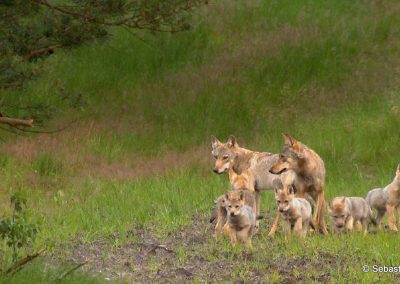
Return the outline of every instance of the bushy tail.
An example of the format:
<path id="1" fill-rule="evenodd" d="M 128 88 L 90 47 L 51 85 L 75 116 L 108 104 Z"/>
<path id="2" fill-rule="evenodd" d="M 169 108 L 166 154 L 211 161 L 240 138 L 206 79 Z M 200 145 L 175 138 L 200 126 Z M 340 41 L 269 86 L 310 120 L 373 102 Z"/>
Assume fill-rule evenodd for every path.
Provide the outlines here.
<path id="1" fill-rule="evenodd" d="M 208 222 L 213 223 L 216 218 L 218 217 L 219 209 L 223 200 L 224 196 L 219 196 L 214 202 L 214 208 L 213 206 L 211 216 Z"/>

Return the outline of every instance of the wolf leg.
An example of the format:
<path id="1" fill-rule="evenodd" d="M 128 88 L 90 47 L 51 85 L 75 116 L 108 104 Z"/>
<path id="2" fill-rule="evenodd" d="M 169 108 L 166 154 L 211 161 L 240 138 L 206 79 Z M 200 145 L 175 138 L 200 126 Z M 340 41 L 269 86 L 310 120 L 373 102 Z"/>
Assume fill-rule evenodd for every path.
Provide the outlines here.
<path id="1" fill-rule="evenodd" d="M 379 228 L 377 229 L 381 229 L 381 221 L 386 212 L 386 210 L 378 210 L 376 220 L 376 226 Z"/>
<path id="2" fill-rule="evenodd" d="M 346 219 L 346 223 L 345 226 L 347 230 L 351 232 L 353 229 L 354 224 L 354 220 L 352 216 L 349 216 L 347 220 Z"/>
<path id="3" fill-rule="evenodd" d="M 275 235 L 277 228 L 278 225 L 280 220 L 280 213 L 278 212 L 275 218 L 269 233 L 268 234 L 269 237 L 273 237 Z"/>
<path id="4" fill-rule="evenodd" d="M 256 216 L 259 216 L 260 214 L 260 191 L 256 190 L 258 191 L 255 191 L 255 196 L 256 206 L 255 204 L 256 212 Z M 255 233 L 258 233 L 259 227 L 259 220 L 256 220 L 255 228 L 254 229 Z"/>
<path id="5" fill-rule="evenodd" d="M 396 224 L 396 222 L 394 212 L 394 206 L 388 205 L 386 207 L 388 213 L 388 217 L 389 225 L 390 230 L 397 232 L 398 230 Z"/>
<path id="6" fill-rule="evenodd" d="M 303 227 L 302 218 L 298 218 L 295 223 L 294 226 L 294 230 L 299 236 L 303 237 L 302 230 L 303 232 Z"/>
<path id="7" fill-rule="evenodd" d="M 221 236 L 222 227 L 224 226 L 224 221 L 225 221 L 223 217 L 223 216 L 218 215 L 217 224 L 216 222 L 215 231 L 215 236 L 216 240 L 219 240 Z"/>
<path id="8" fill-rule="evenodd" d="M 319 227 L 319 228 L 324 235 L 328 234 L 324 218 L 325 200 L 324 193 L 322 189 L 321 191 L 319 191 L 317 198 L 317 204 L 316 209 L 317 213 L 316 218 L 316 222 L 315 222 Z"/>

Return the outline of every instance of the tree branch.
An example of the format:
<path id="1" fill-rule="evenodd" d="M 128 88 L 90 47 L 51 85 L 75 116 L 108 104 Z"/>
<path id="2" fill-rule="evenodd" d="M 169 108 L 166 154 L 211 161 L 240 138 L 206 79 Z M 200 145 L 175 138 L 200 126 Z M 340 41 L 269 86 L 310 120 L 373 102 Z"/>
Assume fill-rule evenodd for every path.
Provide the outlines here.
<path id="1" fill-rule="evenodd" d="M 0 117 L 0 124 L 6 124 L 12 127 L 24 126 L 29 127 L 33 127 L 33 124 L 34 120 L 32 119 L 27 120 L 21 119 L 12 118 L 6 117 Z"/>

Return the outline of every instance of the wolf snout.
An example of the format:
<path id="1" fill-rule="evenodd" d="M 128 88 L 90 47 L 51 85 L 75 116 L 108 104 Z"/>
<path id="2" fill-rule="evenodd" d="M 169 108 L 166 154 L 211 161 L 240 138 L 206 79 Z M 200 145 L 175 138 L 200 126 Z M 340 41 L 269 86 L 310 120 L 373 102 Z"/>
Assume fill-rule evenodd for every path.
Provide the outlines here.
<path id="1" fill-rule="evenodd" d="M 283 213 L 284 211 L 285 210 L 281 208 L 280 210 L 279 208 L 279 212 Z"/>
<path id="2" fill-rule="evenodd" d="M 231 216 L 235 216 L 235 215 L 232 211 L 230 214 Z"/>

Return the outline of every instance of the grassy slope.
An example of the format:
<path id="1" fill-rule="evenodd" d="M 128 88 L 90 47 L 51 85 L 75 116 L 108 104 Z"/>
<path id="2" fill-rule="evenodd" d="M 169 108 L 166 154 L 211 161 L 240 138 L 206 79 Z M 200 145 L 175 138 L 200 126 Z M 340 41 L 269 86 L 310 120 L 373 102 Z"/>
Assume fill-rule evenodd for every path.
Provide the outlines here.
<path id="1" fill-rule="evenodd" d="M 76 236 L 90 241 L 138 226 L 148 227 L 163 238 L 166 232 L 190 224 L 193 215 L 206 218 L 212 199 L 228 187 L 226 177 L 216 177 L 210 173 L 211 163 L 202 153 L 208 154 L 208 140 L 211 133 L 223 138 L 232 133 L 237 135 L 241 144 L 253 149 L 278 152 L 282 143 L 281 132 L 289 132 L 317 151 L 325 160 L 328 174 L 326 191 L 329 198 L 342 194 L 363 196 L 370 188 L 384 185 L 391 181 L 398 158 L 400 111 L 398 84 L 399 18 L 395 12 L 399 5 L 394 1 L 287 1 L 243 2 L 212 4 L 192 32 L 176 35 L 144 36 L 146 43 L 118 30 L 110 41 L 59 53 L 48 61 L 43 77 L 31 83 L 25 91 L 3 92 L 2 97 L 5 103 L 23 105 L 41 102 L 56 105 L 56 125 L 66 113 L 84 115 L 85 119 L 71 130 L 53 137 L 12 138 L 3 148 L 0 159 L 2 176 L 0 194 L 3 205 L 10 191 L 21 190 L 30 195 L 32 218 L 41 222 L 42 230 L 36 246 L 50 245 L 54 250 Z M 362 277 L 366 280 L 379 276 L 372 274 L 361 274 L 361 268 L 348 263 L 369 263 L 373 258 L 380 264 L 400 264 L 397 237 L 386 232 L 363 238 L 357 234 L 348 238 L 314 237 L 305 243 L 290 242 L 283 247 L 279 237 L 271 247 L 264 237 L 255 239 L 255 246 L 262 248 L 255 255 L 255 261 L 236 268 L 234 277 L 244 277 L 263 260 L 262 249 L 270 250 L 274 258 L 302 255 L 315 257 L 320 250 L 341 256 L 344 264 L 334 268 L 320 268 L 339 281 L 344 277 Z M 117 180 L 96 165 L 115 165 L 127 171 L 135 171 L 137 162 L 162 160 L 170 152 L 178 158 L 165 161 L 178 166 L 166 173 L 159 171 L 157 176 L 145 175 L 137 180 Z M 269 211 L 273 210 L 272 194 L 265 193 L 263 205 Z M 86 101 L 72 112 L 71 107 L 78 94 L 82 94 Z M 199 251 L 218 247 L 210 240 Z M 14 142 L 20 147 L 29 148 L 25 152 L 11 147 Z M 193 157 L 197 160 L 189 164 L 178 162 Z M 17 115 L 25 115 L 25 111 L 6 110 Z M 277 282 L 285 276 L 276 275 Z M 82 170 L 92 168 L 89 174 Z M 140 168 L 150 165 L 144 162 Z"/>

